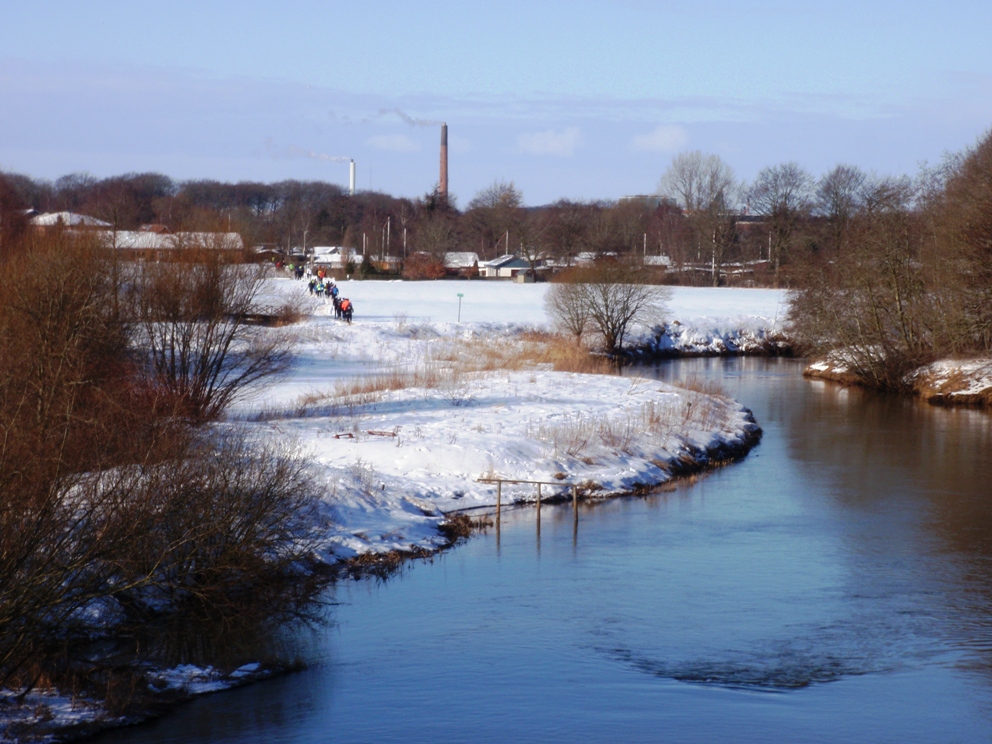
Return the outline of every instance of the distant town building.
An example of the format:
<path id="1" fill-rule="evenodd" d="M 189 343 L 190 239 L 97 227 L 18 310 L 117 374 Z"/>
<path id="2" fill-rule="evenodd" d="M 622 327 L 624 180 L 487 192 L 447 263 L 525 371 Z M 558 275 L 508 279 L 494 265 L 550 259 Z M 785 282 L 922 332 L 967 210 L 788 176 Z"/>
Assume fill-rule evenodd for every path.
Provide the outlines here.
<path id="1" fill-rule="evenodd" d="M 455 276 L 466 277 L 473 277 L 479 275 L 479 258 L 477 253 L 473 252 L 449 252 L 445 254 L 444 263 L 446 274 Z"/>
<path id="2" fill-rule="evenodd" d="M 511 254 L 502 256 L 492 260 L 479 263 L 479 275 L 485 278 L 512 278 L 519 273 L 529 271 L 531 267 L 529 262 L 525 259 L 515 255 Z"/>
<path id="3" fill-rule="evenodd" d="M 109 229 L 113 227 L 111 223 L 100 220 L 90 216 L 66 211 L 51 213 L 43 213 L 31 218 L 28 224 L 40 228 L 48 228 L 60 226 L 82 228 Z"/>
<path id="4" fill-rule="evenodd" d="M 113 249 L 122 257 L 138 260 L 152 260 L 157 261 L 168 260 L 178 257 L 178 252 L 199 252 L 222 253 L 234 258 L 241 256 L 244 252 L 245 248 L 241 235 L 235 232 L 179 232 L 175 233 L 144 231 L 119 231 L 103 230 L 100 234 L 100 238 L 105 247 Z"/>
<path id="5" fill-rule="evenodd" d="M 340 246 L 313 246 L 312 251 L 312 259 L 314 266 L 345 270 L 349 264 L 354 266 L 363 263 L 364 257 L 351 248 Z"/>

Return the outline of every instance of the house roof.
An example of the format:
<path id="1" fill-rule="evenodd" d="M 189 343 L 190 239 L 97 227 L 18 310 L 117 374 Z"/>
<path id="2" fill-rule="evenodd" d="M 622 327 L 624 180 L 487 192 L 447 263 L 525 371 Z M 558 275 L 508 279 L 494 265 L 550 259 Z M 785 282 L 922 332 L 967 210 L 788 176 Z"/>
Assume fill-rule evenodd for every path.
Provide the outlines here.
<path id="1" fill-rule="evenodd" d="M 244 250 L 244 245 L 241 235 L 235 232 L 216 233 L 206 232 L 180 232 L 171 234 L 137 231 L 117 231 L 116 233 L 108 232 L 101 234 L 105 246 L 119 249 L 142 250 L 208 249 L 231 250 Z"/>
<path id="2" fill-rule="evenodd" d="M 445 254 L 444 264 L 446 268 L 454 269 L 471 268 L 478 266 L 479 262 L 478 254 L 474 252 L 449 252 Z"/>
<path id="3" fill-rule="evenodd" d="M 518 266 L 529 266 L 529 262 L 522 258 L 514 254 L 508 254 L 491 260 L 485 261 L 479 263 L 480 268 L 484 267 L 488 268 L 497 269 L 514 263 Z"/>
<path id="4" fill-rule="evenodd" d="M 666 255 L 654 256 L 649 255 L 643 257 L 643 263 L 647 266 L 659 266 L 668 267 L 672 265 L 672 261 L 670 257 Z"/>
<path id="5" fill-rule="evenodd" d="M 44 213 L 36 216 L 30 219 L 30 224 L 37 226 L 55 226 L 61 224 L 65 226 L 76 226 L 106 228 L 111 228 L 112 224 L 90 216 L 66 211 L 51 213 Z"/>

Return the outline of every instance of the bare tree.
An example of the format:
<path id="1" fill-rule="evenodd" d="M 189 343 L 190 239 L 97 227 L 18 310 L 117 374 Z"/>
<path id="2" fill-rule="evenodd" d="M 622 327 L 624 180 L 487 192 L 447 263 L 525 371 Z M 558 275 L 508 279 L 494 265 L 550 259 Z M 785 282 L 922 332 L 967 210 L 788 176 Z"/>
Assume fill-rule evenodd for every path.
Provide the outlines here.
<path id="1" fill-rule="evenodd" d="M 865 173 L 856 167 L 844 165 L 839 165 L 822 177 L 817 185 L 815 197 L 815 211 L 825 218 L 831 227 L 831 244 L 839 249 L 843 247 L 845 231 L 850 221 L 862 206 L 867 177 Z"/>
<path id="2" fill-rule="evenodd" d="M 954 266 L 957 277 L 955 299 L 961 314 L 959 347 L 985 352 L 992 350 L 992 130 L 972 148 L 965 152 L 958 162 L 951 164 L 944 195 L 938 206 L 941 225 L 941 243 L 947 250 L 943 257 L 945 265 Z"/>
<path id="3" fill-rule="evenodd" d="M 545 310 L 556 328 L 574 336 L 576 343 L 580 342 L 590 323 L 590 309 L 586 289 L 582 284 L 575 281 L 568 281 L 572 278 L 568 275 L 561 275 L 559 279 L 550 286 L 545 296 Z"/>
<path id="4" fill-rule="evenodd" d="M 795 162 L 791 162 L 777 166 L 762 169 L 748 191 L 748 199 L 755 212 L 765 216 L 770 230 L 770 258 L 773 268 L 776 286 L 778 286 L 782 259 L 788 252 L 801 222 L 810 212 L 814 186 L 814 181 L 811 175 Z"/>
<path id="5" fill-rule="evenodd" d="M 710 255 L 712 285 L 718 286 L 724 256 L 736 237 L 737 205 L 740 193 L 740 186 L 731 167 L 716 155 L 705 155 L 698 150 L 676 156 L 659 183 L 659 193 L 663 196 L 674 200 L 686 213 L 694 229 L 698 246 L 707 245 Z"/>
<path id="6" fill-rule="evenodd" d="M 480 242 L 480 253 L 487 258 L 493 258 L 499 253 L 501 247 L 503 253 L 511 253 L 514 246 L 519 245 L 521 237 L 518 232 L 524 219 L 521 193 L 512 182 L 495 181 L 476 195 L 469 203 L 465 218 L 469 230 L 477 236 Z"/>
<path id="7" fill-rule="evenodd" d="M 587 324 L 596 329 L 602 339 L 604 350 L 618 361 L 626 338 L 633 325 L 659 322 L 671 291 L 666 287 L 648 284 L 641 263 L 629 260 L 603 260 L 591 267 L 573 269 L 559 277 L 549 290 L 546 307 L 557 325 L 580 337 Z"/>
<path id="8" fill-rule="evenodd" d="M 544 242 L 548 253 L 566 266 L 570 266 L 577 254 L 587 250 L 588 242 L 589 220 L 590 206 L 566 200 L 560 200 L 544 213 L 547 226 L 544 233 Z"/>

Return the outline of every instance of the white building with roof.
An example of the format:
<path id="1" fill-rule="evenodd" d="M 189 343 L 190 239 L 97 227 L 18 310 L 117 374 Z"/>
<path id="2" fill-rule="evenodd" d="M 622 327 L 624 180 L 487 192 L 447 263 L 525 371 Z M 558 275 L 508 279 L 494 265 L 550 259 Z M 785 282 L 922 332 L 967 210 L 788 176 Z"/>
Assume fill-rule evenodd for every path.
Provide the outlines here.
<path id="1" fill-rule="evenodd" d="M 489 261 L 484 261 L 479 263 L 479 275 L 485 278 L 511 278 L 520 273 L 525 272 L 530 270 L 530 263 L 525 259 L 513 254 L 508 254 Z"/>
<path id="2" fill-rule="evenodd" d="M 477 276 L 479 272 L 479 258 L 477 253 L 473 252 L 446 252 L 444 260 L 444 265 L 447 273 L 460 276 Z"/>
<path id="3" fill-rule="evenodd" d="M 112 224 L 90 216 L 66 211 L 52 213 L 43 213 L 31 218 L 28 223 L 37 227 L 55 227 L 61 225 L 67 227 L 84 227 L 100 229 L 112 229 Z"/>
<path id="4" fill-rule="evenodd" d="M 100 238 L 105 247 L 113 249 L 133 258 L 149 260 L 162 260 L 179 251 L 214 251 L 228 253 L 240 253 L 244 251 L 244 244 L 241 234 L 234 232 L 188 232 L 166 233 L 139 231 L 118 231 L 106 230 L 101 232 Z"/>
<path id="5" fill-rule="evenodd" d="M 357 265 L 364 263 L 364 256 L 358 253 L 352 248 L 340 246 L 313 246 L 312 251 L 312 259 L 314 266 L 335 269 L 344 269 L 348 264 Z"/>

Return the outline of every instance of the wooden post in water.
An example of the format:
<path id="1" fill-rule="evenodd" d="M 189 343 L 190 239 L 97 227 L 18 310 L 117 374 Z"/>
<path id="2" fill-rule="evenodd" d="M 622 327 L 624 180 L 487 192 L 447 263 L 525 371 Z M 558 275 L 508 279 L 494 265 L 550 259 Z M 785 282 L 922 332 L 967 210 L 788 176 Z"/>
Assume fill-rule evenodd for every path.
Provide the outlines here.
<path id="1" fill-rule="evenodd" d="M 573 505 L 573 550 L 577 544 L 578 515 L 577 506 L 577 486 L 573 485 L 572 487 Z"/>
<path id="2" fill-rule="evenodd" d="M 540 541 L 541 519 L 541 498 L 542 494 L 541 489 L 541 483 L 537 483 L 537 520 L 536 524 L 537 528 L 537 541 L 538 552 L 540 549 Z"/>
<path id="3" fill-rule="evenodd" d="M 501 525 L 500 521 L 501 517 L 501 487 L 502 481 L 497 481 L 497 506 L 495 527 L 496 533 L 496 543 L 497 553 L 499 553 L 501 540 Z"/>

